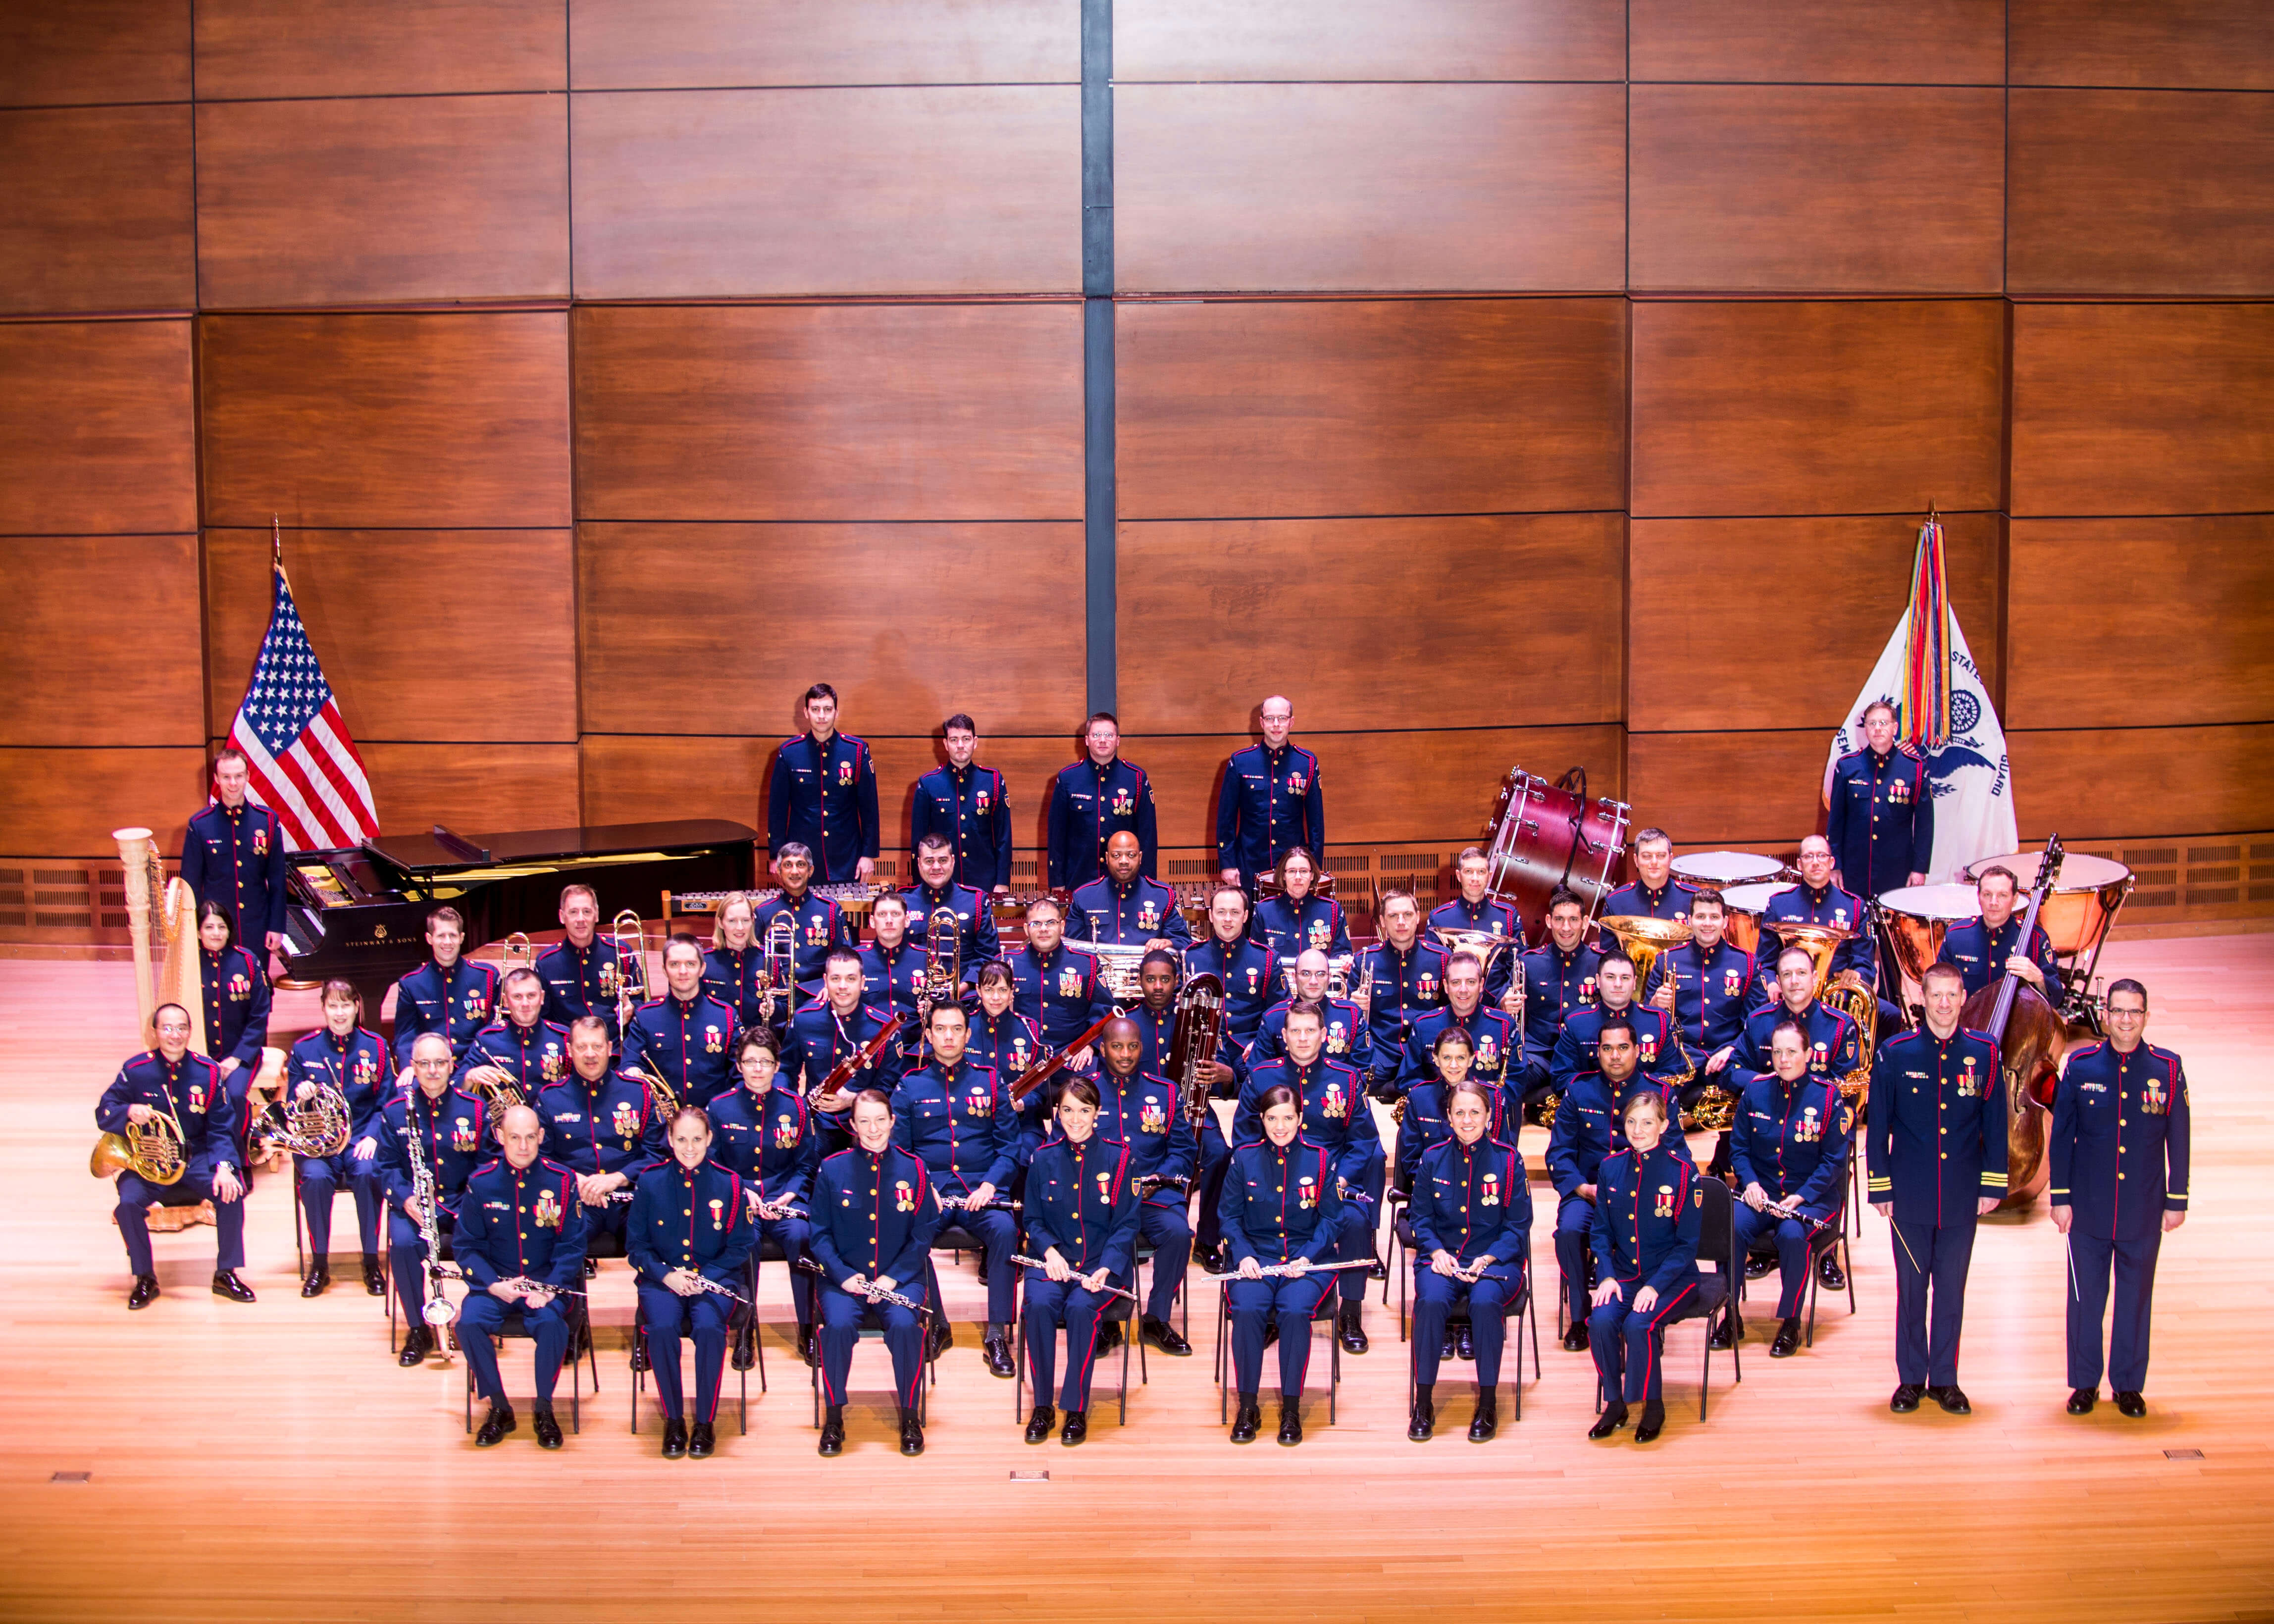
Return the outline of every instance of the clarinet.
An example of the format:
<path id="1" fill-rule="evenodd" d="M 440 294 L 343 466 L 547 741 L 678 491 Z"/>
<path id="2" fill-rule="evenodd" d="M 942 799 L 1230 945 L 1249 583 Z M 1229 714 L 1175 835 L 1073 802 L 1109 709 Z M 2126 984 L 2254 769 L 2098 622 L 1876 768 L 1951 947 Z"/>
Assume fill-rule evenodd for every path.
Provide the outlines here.
<path id="1" fill-rule="evenodd" d="M 880 1287 L 871 1280 L 865 1280 L 861 1289 L 848 1294 L 860 1296 L 872 1304 L 890 1304 L 903 1307 L 917 1313 L 928 1320 L 933 1317 L 930 1307 L 901 1293 Z M 827 1272 L 817 1260 L 809 1255 L 799 1259 L 796 1268 L 827 1281 Z"/>
<path id="2" fill-rule="evenodd" d="M 456 1318 L 456 1312 L 441 1289 L 441 1281 L 459 1273 L 455 1266 L 443 1264 L 440 1258 L 441 1244 L 436 1215 L 439 1209 L 438 1186 L 425 1158 L 415 1120 L 415 1100 L 407 1103 L 403 1134 L 412 1176 L 414 1200 L 418 1209 L 418 1223 L 425 1251 L 422 1261 L 423 1291 L 423 1318 L 431 1325 L 445 1328 Z"/>
<path id="3" fill-rule="evenodd" d="M 562 1287 L 553 1286 L 530 1278 L 524 1275 L 504 1279 L 498 1282 L 524 1292 L 543 1292 L 557 1297 L 584 1298 L 588 1297 L 588 1293 Z"/>

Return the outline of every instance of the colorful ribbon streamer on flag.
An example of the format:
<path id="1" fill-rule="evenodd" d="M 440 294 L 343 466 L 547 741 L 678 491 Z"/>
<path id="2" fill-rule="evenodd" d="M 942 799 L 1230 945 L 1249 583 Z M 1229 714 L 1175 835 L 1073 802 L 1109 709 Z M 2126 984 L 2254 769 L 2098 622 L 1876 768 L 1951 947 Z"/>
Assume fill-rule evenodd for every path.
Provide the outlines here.
<path id="1" fill-rule="evenodd" d="M 1929 753 L 1945 747 L 1951 739 L 1952 653 L 1951 615 L 1946 584 L 1943 532 L 1938 514 L 1931 508 L 1917 537 L 1909 598 L 1909 628 L 1904 661 L 1905 688 L 1901 709 L 1903 739 Z"/>

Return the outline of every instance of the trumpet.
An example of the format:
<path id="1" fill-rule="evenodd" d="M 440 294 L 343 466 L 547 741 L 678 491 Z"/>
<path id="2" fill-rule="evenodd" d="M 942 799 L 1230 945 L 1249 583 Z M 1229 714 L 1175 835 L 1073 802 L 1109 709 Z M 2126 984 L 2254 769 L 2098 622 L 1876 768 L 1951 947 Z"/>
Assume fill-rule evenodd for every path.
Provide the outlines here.
<path id="1" fill-rule="evenodd" d="M 102 1133 L 89 1157 L 89 1174 L 101 1179 L 129 1169 L 146 1184 L 164 1186 L 178 1183 L 185 1172 L 185 1137 L 177 1116 L 167 1107 L 153 1106 L 151 1118 L 142 1123 L 127 1122 L 122 1133 Z"/>
<path id="2" fill-rule="evenodd" d="M 770 1024 L 773 1021 L 777 997 L 793 998 L 795 983 L 795 945 L 796 926 L 790 912 L 786 908 L 775 915 L 766 928 L 761 951 L 759 982 L 761 1021 Z"/>
<path id="3" fill-rule="evenodd" d="M 644 923 L 636 910 L 623 909 L 612 921 L 609 935 L 618 957 L 616 993 L 619 1032 L 628 1026 L 632 1011 L 651 997 Z"/>

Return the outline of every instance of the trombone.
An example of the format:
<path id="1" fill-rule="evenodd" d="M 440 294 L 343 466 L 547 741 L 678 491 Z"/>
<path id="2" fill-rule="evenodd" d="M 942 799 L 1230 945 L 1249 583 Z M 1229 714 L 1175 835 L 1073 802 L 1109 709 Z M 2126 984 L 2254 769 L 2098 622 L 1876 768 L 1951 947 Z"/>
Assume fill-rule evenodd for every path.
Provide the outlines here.
<path id="1" fill-rule="evenodd" d="M 926 916 L 924 951 L 924 1001 L 928 1009 L 956 999 L 960 976 L 961 923 L 953 908 L 942 903 L 931 906 Z"/>
<path id="2" fill-rule="evenodd" d="M 771 1026 L 774 1019 L 776 997 L 794 998 L 796 923 L 787 907 L 774 915 L 766 927 L 761 950 L 759 981 L 761 1021 Z"/>
<path id="3" fill-rule="evenodd" d="M 618 957 L 616 996 L 619 1032 L 628 1026 L 632 1012 L 651 997 L 644 922 L 636 910 L 622 909 L 612 921 L 609 937 Z"/>

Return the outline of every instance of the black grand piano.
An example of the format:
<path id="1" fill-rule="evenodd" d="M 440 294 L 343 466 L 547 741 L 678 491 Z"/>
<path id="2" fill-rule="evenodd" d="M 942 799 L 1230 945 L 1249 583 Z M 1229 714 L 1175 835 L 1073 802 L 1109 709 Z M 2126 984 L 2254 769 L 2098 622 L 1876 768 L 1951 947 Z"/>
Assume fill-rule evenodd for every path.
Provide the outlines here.
<path id="1" fill-rule="evenodd" d="M 727 820 L 692 820 L 592 826 L 463 836 L 438 826 L 426 834 L 380 835 L 355 848 L 297 853 L 288 858 L 283 986 L 311 986 L 334 975 L 350 980 L 364 996 L 365 1023 L 378 1026 L 383 997 L 394 981 L 425 960 L 425 917 L 433 906 L 448 902 L 466 917 L 466 951 L 513 934 L 558 929 L 560 890 L 573 879 L 594 888 L 604 930 L 618 912 L 629 908 L 646 919 L 659 915 L 662 891 L 747 889 L 754 876 L 754 829 Z"/>

